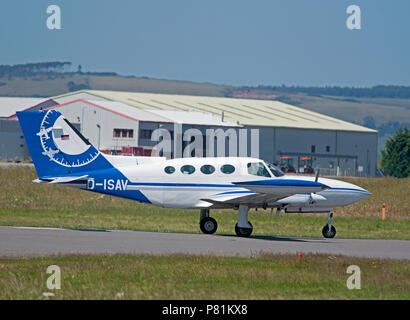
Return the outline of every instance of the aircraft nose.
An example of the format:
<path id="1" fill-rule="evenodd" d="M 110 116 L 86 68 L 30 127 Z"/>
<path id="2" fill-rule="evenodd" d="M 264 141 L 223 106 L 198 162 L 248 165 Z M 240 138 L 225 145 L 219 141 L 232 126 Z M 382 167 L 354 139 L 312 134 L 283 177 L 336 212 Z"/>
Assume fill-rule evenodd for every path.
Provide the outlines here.
<path id="1" fill-rule="evenodd" d="M 364 199 L 370 196 L 371 195 L 373 194 L 367 190 L 362 188 L 363 192 L 362 190 L 363 195 L 363 199 Z"/>
<path id="2" fill-rule="evenodd" d="M 353 185 L 356 190 L 358 191 L 357 194 L 360 199 L 361 200 L 365 199 L 371 195 L 372 193 L 365 189 L 356 185 Z"/>
<path id="3" fill-rule="evenodd" d="M 350 199 L 349 200 L 350 203 L 354 203 L 363 200 L 367 198 L 371 195 L 371 192 L 361 187 L 351 183 L 343 182 L 341 186 L 345 191 L 346 197 Z"/>

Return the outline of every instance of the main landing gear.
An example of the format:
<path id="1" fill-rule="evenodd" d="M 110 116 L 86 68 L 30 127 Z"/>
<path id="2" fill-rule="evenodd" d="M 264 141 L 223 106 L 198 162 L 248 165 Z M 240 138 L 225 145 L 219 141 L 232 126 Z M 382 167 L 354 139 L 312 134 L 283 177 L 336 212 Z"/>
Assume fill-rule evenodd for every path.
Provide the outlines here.
<path id="1" fill-rule="evenodd" d="M 238 221 L 236 225 L 235 226 L 235 231 L 238 237 L 249 237 L 251 234 L 253 230 L 253 226 L 252 225 L 248 220 L 248 215 L 249 207 L 244 205 L 240 205 L 238 211 Z"/>
<path id="2" fill-rule="evenodd" d="M 208 234 L 212 234 L 216 232 L 217 228 L 217 223 L 215 219 L 209 216 L 209 209 L 201 209 L 200 214 L 200 228 L 203 233 Z"/>
<path id="3" fill-rule="evenodd" d="M 253 226 L 248 220 L 248 215 L 249 207 L 244 205 L 240 205 L 238 209 L 238 221 L 235 226 L 235 231 L 238 237 L 249 237 L 253 230 Z M 216 232 L 217 228 L 217 223 L 215 219 L 209 216 L 209 209 L 201 209 L 200 214 L 200 228 L 203 233 L 208 234 L 212 234 Z"/>
<path id="4" fill-rule="evenodd" d="M 326 238 L 334 238 L 336 234 L 336 229 L 332 224 L 334 221 L 333 217 L 333 213 L 330 213 L 329 211 L 328 216 L 327 224 L 323 227 L 322 232 L 323 236 Z"/>

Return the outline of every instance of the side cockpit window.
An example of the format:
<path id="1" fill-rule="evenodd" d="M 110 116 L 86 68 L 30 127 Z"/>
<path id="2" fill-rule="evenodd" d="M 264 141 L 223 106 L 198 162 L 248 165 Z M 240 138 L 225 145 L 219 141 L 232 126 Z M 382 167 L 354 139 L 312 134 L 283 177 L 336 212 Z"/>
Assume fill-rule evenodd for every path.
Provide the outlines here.
<path id="1" fill-rule="evenodd" d="M 277 166 L 270 163 L 267 163 L 268 167 L 271 172 L 276 177 L 280 177 L 285 175 L 285 173 L 278 167 Z"/>
<path id="2" fill-rule="evenodd" d="M 261 162 L 250 162 L 252 163 L 248 163 L 247 166 L 248 174 L 253 175 L 267 177 L 271 177 L 271 176 L 269 172 L 266 168 L 264 164 Z"/>

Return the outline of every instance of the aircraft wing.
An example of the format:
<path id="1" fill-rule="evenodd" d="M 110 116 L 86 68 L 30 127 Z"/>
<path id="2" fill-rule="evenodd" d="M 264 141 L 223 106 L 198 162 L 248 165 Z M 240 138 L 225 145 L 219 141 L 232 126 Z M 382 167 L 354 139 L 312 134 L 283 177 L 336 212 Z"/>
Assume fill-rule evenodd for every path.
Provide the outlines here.
<path id="1" fill-rule="evenodd" d="M 322 191 L 329 188 L 328 186 L 322 183 L 315 181 L 306 180 L 288 179 L 267 179 L 265 180 L 260 180 L 237 182 L 233 182 L 234 185 L 253 191 L 257 193 L 268 194 L 275 196 L 279 198 L 290 196 L 296 194 L 300 194 L 318 192 Z"/>
<path id="2" fill-rule="evenodd" d="M 217 194 L 201 199 L 203 201 L 205 201 L 214 205 L 230 207 L 233 205 L 245 204 L 252 205 L 261 205 L 261 204 L 274 202 L 284 197 L 280 196 L 280 197 L 270 194 L 257 193 L 252 191 L 231 191 L 233 192 L 228 192 Z"/>
<path id="3" fill-rule="evenodd" d="M 201 200 L 220 206 L 229 206 L 242 204 L 255 205 L 260 205 L 275 202 L 281 199 L 297 194 L 309 194 L 315 192 L 321 191 L 330 187 L 321 183 L 312 181 L 288 179 L 270 179 L 268 180 L 247 181 L 241 182 L 234 182 L 233 184 L 242 188 L 242 190 L 219 193 L 202 199 Z"/>

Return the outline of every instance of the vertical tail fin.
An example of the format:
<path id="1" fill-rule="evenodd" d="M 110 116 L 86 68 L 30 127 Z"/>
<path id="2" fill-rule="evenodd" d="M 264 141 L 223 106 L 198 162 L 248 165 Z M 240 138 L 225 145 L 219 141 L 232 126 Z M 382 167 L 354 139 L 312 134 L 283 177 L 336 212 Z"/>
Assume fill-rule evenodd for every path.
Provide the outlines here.
<path id="1" fill-rule="evenodd" d="M 83 137 L 73 125 L 56 110 L 47 110 L 43 111 L 28 111 L 16 112 L 29 150 L 39 178 L 60 177 L 68 175 L 83 173 L 94 170 L 108 169 L 113 167 L 103 155 Z"/>

